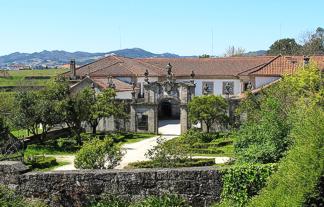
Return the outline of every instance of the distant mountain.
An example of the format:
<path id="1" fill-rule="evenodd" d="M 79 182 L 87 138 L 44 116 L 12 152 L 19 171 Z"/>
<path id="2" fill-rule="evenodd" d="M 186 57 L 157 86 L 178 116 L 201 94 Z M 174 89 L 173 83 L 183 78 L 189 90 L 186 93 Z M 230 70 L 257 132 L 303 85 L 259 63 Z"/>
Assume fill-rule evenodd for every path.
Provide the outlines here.
<path id="1" fill-rule="evenodd" d="M 254 51 L 248 52 L 243 55 L 247 56 L 260 56 L 267 55 L 267 50 L 257 50 L 259 51 Z"/>
<path id="2" fill-rule="evenodd" d="M 75 59 L 78 65 L 82 65 L 103 57 L 109 55 L 115 54 L 116 55 L 133 58 L 150 58 L 154 57 L 175 58 L 179 58 L 179 55 L 169 53 L 157 54 L 138 48 L 133 48 L 131 49 L 125 49 L 107 52 L 105 53 L 97 53 L 79 52 L 81 51 L 75 52 L 67 52 L 62 50 L 58 50 L 50 51 L 45 50 L 41 52 L 29 53 L 21 53 L 17 52 L 4 56 L 0 56 L 0 68 L 9 68 L 13 65 L 18 65 L 34 67 L 44 66 L 50 67 L 54 67 L 69 63 L 70 59 Z"/>

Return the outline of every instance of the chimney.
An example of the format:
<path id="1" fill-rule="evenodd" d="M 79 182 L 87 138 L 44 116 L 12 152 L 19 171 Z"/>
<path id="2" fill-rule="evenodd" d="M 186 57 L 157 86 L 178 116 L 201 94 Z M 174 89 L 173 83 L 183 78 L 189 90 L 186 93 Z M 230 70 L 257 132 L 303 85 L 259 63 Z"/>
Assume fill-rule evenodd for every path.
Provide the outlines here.
<path id="1" fill-rule="evenodd" d="M 75 80 L 76 78 L 76 68 L 75 59 L 71 59 L 70 64 L 70 69 L 71 77 L 70 75 L 71 79 Z"/>
<path id="2" fill-rule="evenodd" d="M 310 64 L 309 63 L 310 57 L 308 56 L 304 56 L 304 65 Z"/>

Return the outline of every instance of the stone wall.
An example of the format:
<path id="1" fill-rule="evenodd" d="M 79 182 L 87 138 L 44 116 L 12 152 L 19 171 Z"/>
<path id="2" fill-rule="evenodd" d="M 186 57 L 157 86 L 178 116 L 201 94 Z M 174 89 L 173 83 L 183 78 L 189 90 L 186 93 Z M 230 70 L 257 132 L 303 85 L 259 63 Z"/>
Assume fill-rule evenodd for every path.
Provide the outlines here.
<path id="1" fill-rule="evenodd" d="M 208 206 L 213 202 L 219 200 L 221 189 L 221 182 L 220 175 L 217 169 L 213 167 L 199 167 L 195 168 L 161 169 L 114 170 L 86 170 L 55 172 L 31 172 L 23 174 L 19 173 L 15 175 L 17 179 L 13 181 L 19 184 L 17 188 L 24 196 L 44 199 L 53 206 L 83 206 L 88 203 L 90 199 L 97 199 L 102 194 L 114 195 L 124 199 L 132 201 L 142 199 L 150 195 L 177 194 L 183 196 L 195 207 L 204 206 Z M 7 173 L 3 170 L 0 166 L 0 177 Z"/>

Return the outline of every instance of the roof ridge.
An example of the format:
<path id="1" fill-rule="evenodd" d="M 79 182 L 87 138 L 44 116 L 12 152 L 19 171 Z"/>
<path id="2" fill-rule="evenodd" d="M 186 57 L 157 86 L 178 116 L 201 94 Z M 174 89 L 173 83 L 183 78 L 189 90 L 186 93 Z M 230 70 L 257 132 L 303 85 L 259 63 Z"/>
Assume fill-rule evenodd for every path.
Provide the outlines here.
<path id="1" fill-rule="evenodd" d="M 257 70 L 256 70 L 252 72 L 256 72 L 260 70 L 271 63 L 275 60 L 280 57 L 282 57 L 281 53 L 280 55 L 278 55 L 272 59 L 267 62 L 256 66 L 241 72 L 236 75 L 240 75 L 244 73 L 248 72 L 254 69 L 258 68 Z M 261 67 L 259 68 L 257 67 Z"/>

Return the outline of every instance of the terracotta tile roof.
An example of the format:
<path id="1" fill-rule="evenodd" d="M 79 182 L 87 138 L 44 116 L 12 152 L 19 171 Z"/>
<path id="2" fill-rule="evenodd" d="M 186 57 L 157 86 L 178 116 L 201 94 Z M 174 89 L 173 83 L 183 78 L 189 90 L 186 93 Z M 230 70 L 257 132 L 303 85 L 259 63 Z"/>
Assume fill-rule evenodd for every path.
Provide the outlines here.
<path id="1" fill-rule="evenodd" d="M 294 73 L 299 66 L 303 65 L 304 61 L 304 57 L 302 56 L 277 56 L 274 60 L 269 62 L 269 63 L 259 67 L 249 70 L 245 71 L 239 74 L 242 75 L 266 75 L 277 76 L 281 76 L 285 74 L 290 74 Z M 311 56 L 309 61 L 314 61 L 318 66 L 320 70 L 324 70 L 324 56 Z"/>
<path id="2" fill-rule="evenodd" d="M 133 90 L 132 85 L 125 82 L 121 81 L 117 79 L 114 79 L 112 80 L 116 87 L 116 91 L 118 92 L 119 91 L 131 91 Z M 108 88 L 108 79 L 106 78 L 93 78 L 92 80 L 102 88 L 104 89 Z"/>
<path id="3" fill-rule="evenodd" d="M 96 61 L 80 67 L 76 71 L 77 75 L 84 76 L 88 74 L 92 77 L 101 77 L 110 75 L 113 76 L 144 76 L 145 71 L 148 70 L 150 71 L 150 76 L 158 76 L 162 75 L 162 69 L 156 67 L 136 59 L 122 57 L 114 56 L 107 56 L 107 57 L 100 59 Z"/>
<path id="4" fill-rule="evenodd" d="M 192 70 L 196 73 L 196 77 L 203 76 L 213 75 L 218 76 L 236 76 L 238 73 L 266 64 L 276 57 L 274 56 L 259 56 L 255 57 L 238 57 L 216 58 L 156 58 L 138 59 L 145 62 L 156 66 L 160 68 L 164 68 L 170 62 L 173 67 L 172 70 L 176 76 L 190 76 Z"/>
<path id="5" fill-rule="evenodd" d="M 83 77 L 89 74 L 91 78 L 105 78 L 110 75 L 114 77 L 123 76 L 144 76 L 145 71 L 149 70 L 149 76 L 165 76 L 166 73 L 165 68 L 169 62 L 173 66 L 172 70 L 175 76 L 181 76 L 190 77 L 191 71 L 195 72 L 196 77 L 207 76 L 229 76 L 252 75 L 257 75 L 280 76 L 284 74 L 290 74 L 294 72 L 298 66 L 303 63 L 303 56 L 266 56 L 244 57 L 209 58 L 149 58 L 137 59 L 114 56 L 109 56 L 78 68 L 76 72 L 78 76 Z M 317 62 L 320 68 L 324 70 L 324 56 L 312 56 L 309 60 Z"/>

